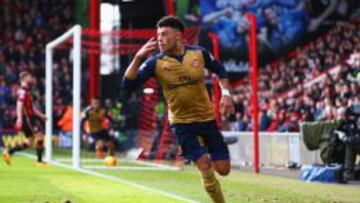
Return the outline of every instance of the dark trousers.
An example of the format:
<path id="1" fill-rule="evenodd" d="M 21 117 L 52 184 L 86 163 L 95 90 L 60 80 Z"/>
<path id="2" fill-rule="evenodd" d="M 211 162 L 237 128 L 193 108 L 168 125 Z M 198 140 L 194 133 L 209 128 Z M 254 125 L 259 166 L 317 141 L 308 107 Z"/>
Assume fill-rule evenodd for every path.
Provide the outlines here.
<path id="1" fill-rule="evenodd" d="M 344 167 L 346 171 L 354 171 L 356 158 L 357 155 L 360 155 L 360 145 L 350 144 L 346 144 L 345 155 L 345 160 Z"/>

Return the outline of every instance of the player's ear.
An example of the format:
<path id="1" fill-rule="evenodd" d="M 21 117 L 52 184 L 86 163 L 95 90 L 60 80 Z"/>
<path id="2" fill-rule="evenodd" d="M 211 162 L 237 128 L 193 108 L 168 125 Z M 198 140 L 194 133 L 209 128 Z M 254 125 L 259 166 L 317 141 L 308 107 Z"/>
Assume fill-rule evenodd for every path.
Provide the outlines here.
<path id="1" fill-rule="evenodd" d="M 176 34 L 176 40 L 182 40 L 182 33 L 179 31 L 177 31 Z"/>

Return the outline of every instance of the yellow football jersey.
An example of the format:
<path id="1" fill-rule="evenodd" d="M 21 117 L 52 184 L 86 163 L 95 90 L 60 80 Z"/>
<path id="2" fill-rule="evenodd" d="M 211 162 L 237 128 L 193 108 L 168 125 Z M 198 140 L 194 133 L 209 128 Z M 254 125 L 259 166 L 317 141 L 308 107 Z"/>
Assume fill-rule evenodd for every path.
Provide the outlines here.
<path id="1" fill-rule="evenodd" d="M 96 133 L 101 131 L 105 129 L 103 124 L 105 119 L 107 118 L 107 112 L 106 110 L 101 108 L 96 110 L 90 107 L 89 107 L 85 110 L 84 115 L 84 119 L 88 121 L 88 129 L 89 133 Z"/>
<path id="2" fill-rule="evenodd" d="M 189 123 L 209 121 L 215 119 L 215 114 L 205 83 L 205 68 L 217 74 L 221 78 L 226 78 L 226 72 L 224 67 L 216 60 L 212 56 L 208 51 L 198 46 L 186 46 L 185 49 L 184 55 L 178 56 L 169 56 L 164 53 L 160 53 L 144 62 L 137 73 L 128 73 L 125 77 L 123 83 L 126 88 L 132 88 L 146 81 L 149 77 L 154 76 L 159 82 L 162 87 L 163 93 L 168 105 L 169 119 L 171 124 L 180 123 Z"/>

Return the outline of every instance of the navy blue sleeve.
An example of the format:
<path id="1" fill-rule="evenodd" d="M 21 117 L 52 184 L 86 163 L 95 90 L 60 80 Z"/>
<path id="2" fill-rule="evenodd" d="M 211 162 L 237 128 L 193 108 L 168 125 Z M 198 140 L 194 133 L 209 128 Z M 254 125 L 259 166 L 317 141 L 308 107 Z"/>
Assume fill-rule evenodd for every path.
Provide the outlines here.
<path id="1" fill-rule="evenodd" d="M 124 76 L 122 83 L 123 88 L 132 90 L 139 86 L 145 82 L 151 77 L 155 75 L 156 63 L 156 58 L 151 58 L 147 60 L 140 66 L 140 67 L 138 71 L 136 79 L 131 79 Z"/>
<path id="2" fill-rule="evenodd" d="M 212 54 L 207 51 L 206 49 L 202 48 L 202 52 L 204 59 L 205 65 L 204 63 L 205 68 L 209 70 L 210 72 L 214 73 L 219 76 L 220 79 L 228 79 L 228 76 L 225 67 L 219 61 L 214 58 Z"/>
<path id="3" fill-rule="evenodd" d="M 84 125 L 86 121 L 89 117 L 89 113 L 90 107 L 86 107 L 86 108 L 83 112 L 83 116 L 81 120 L 81 124 L 80 127 L 81 125 L 81 130 L 84 129 Z"/>

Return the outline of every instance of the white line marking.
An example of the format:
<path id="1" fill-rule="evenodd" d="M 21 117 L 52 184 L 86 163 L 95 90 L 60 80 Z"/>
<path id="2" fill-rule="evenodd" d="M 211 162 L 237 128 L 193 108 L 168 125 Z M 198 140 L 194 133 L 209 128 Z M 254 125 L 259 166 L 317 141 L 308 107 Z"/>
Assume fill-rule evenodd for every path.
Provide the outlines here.
<path id="1" fill-rule="evenodd" d="M 94 176 L 106 179 L 125 184 L 144 190 L 160 194 L 164 196 L 183 201 L 189 203 L 198 203 L 200 202 L 184 197 L 168 192 L 161 190 L 155 189 L 141 184 L 124 179 L 114 176 L 104 174 L 80 168 L 77 169 L 70 166 L 53 161 L 52 160 L 51 164 L 63 168 L 75 171 Z M 35 159 L 37 158 L 33 155 L 28 153 L 22 152 L 18 153 L 19 154 L 31 159 Z"/>
<path id="2" fill-rule="evenodd" d="M 181 167 L 174 166 L 164 165 L 166 164 L 155 163 L 139 160 L 126 160 L 129 162 L 140 164 L 146 165 L 149 166 L 164 168 L 166 168 L 170 170 L 181 170 Z"/>
<path id="3" fill-rule="evenodd" d="M 166 165 L 167 164 L 154 163 L 146 161 L 138 160 L 120 159 L 120 163 L 121 162 L 133 163 L 141 165 L 148 166 L 147 168 L 151 167 L 154 168 L 154 167 L 157 168 L 161 170 L 181 170 L 181 167 Z M 80 162 L 83 163 L 100 163 L 104 162 L 104 160 L 94 159 L 81 159 Z M 56 157 L 54 161 L 56 161 L 62 163 L 71 163 L 72 161 L 72 159 L 66 158 L 62 158 L 56 159 Z M 128 167 L 122 166 L 118 166 L 119 169 L 124 168 L 128 168 L 128 170 L 131 170 L 133 168 L 129 166 Z M 138 167 L 134 166 L 134 169 L 137 170 L 136 168 Z M 105 169 L 109 168 L 107 167 L 103 168 Z M 155 170 L 157 169 L 152 169 Z M 86 167 L 88 167 L 87 165 Z M 97 165 L 96 167 L 98 167 Z M 144 166 L 143 168 L 145 168 Z"/>
<path id="4" fill-rule="evenodd" d="M 129 171 L 133 170 L 142 171 L 177 171 L 180 169 L 172 168 L 168 168 L 162 167 L 164 168 L 158 167 L 154 167 L 144 166 L 146 167 L 138 166 L 110 166 L 112 167 L 104 166 L 94 166 L 88 165 L 86 166 L 82 166 L 82 168 L 87 169 L 99 169 L 112 170 L 116 169 L 117 170 L 125 170 Z"/>

